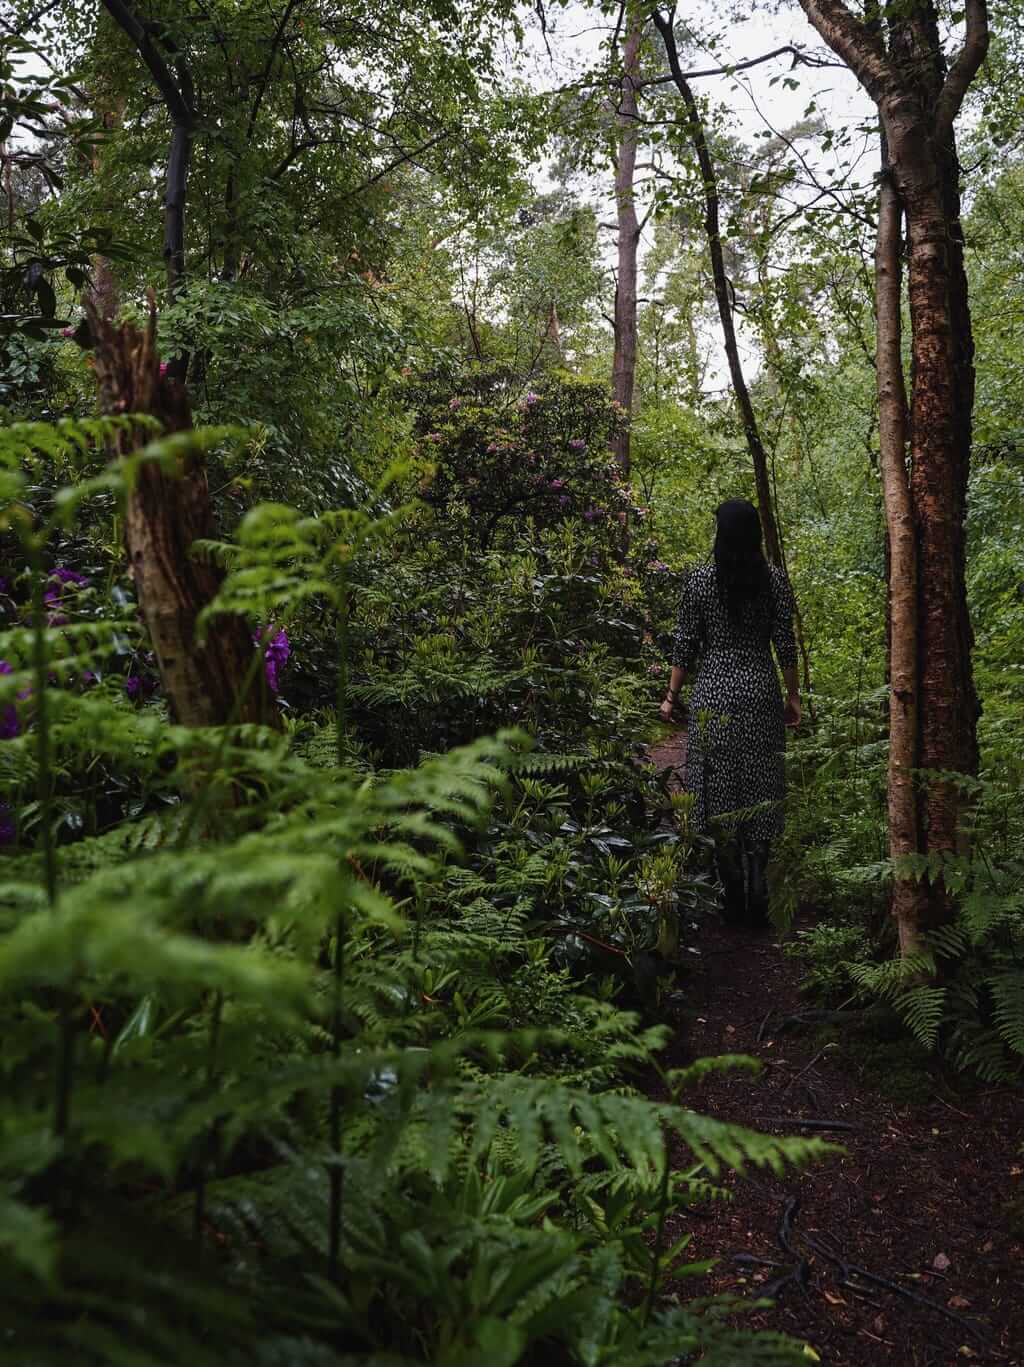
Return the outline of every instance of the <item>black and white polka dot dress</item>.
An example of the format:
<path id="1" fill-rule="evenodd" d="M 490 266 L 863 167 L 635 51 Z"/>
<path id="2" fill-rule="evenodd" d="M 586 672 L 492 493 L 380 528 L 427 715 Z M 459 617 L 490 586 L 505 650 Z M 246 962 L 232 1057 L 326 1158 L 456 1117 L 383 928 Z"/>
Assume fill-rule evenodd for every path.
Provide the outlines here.
<path id="1" fill-rule="evenodd" d="M 684 587 L 678 624 L 673 637 L 672 663 L 688 671 L 698 664 L 690 702 L 685 787 L 695 797 L 692 821 L 696 829 L 705 830 L 713 819 L 728 816 L 725 823 L 748 841 L 771 840 L 783 830 L 785 724 L 783 700 L 771 652 L 773 644 L 780 667 L 796 665 L 796 647 L 793 630 L 794 599 L 786 575 L 775 566 L 769 566 L 769 583 L 758 600 L 745 603 L 733 620 L 717 591 L 715 565 L 709 562 L 692 571 Z"/>

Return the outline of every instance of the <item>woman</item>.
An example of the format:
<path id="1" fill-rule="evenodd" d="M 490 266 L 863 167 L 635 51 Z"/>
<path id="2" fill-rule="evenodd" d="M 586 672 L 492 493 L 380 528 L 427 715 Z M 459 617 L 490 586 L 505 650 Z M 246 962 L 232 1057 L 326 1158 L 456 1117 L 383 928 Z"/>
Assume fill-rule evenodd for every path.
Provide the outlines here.
<path id="1" fill-rule="evenodd" d="M 730 922 L 767 925 L 768 893 L 766 876 L 770 842 L 783 828 L 785 726 L 797 727 L 801 716 L 793 626 L 794 600 L 785 573 L 764 559 L 759 513 L 751 503 L 734 498 L 717 508 L 713 561 L 692 571 L 684 588 L 679 620 L 674 634 L 670 682 L 659 714 L 669 722 L 686 672 L 700 659 L 691 696 L 685 786 L 694 796 L 693 822 L 702 831 L 712 821 L 721 826 L 716 857 L 725 891 L 725 915 Z M 788 694 L 784 706 L 770 650 L 773 644 Z"/>

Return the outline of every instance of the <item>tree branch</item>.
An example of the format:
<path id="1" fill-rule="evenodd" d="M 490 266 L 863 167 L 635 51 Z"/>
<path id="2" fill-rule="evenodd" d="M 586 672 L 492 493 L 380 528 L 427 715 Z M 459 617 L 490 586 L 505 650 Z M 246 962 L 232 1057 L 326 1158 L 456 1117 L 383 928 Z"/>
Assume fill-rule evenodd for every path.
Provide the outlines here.
<path id="1" fill-rule="evenodd" d="M 190 130 L 194 119 L 194 110 L 189 97 L 189 92 L 184 92 L 176 82 L 161 54 L 151 40 L 149 33 L 131 9 L 120 0 L 101 0 L 104 6 L 115 21 L 132 40 L 155 82 L 174 122 Z"/>
<path id="2" fill-rule="evenodd" d="M 863 87 L 878 103 L 884 91 L 895 79 L 895 73 L 888 59 L 881 36 L 855 17 L 841 0 L 799 0 L 800 5 L 812 26 L 823 40 L 853 72 Z"/>
<path id="3" fill-rule="evenodd" d="M 792 59 L 792 66 L 805 65 L 816 67 L 838 67 L 846 64 L 830 62 L 826 59 L 817 58 L 790 44 L 785 44 L 763 55 L 732 64 L 684 72 L 683 79 L 690 80 L 732 74 L 759 66 L 780 56 L 789 55 Z M 653 86 L 658 86 L 673 83 L 676 78 L 671 74 L 635 83 L 638 90 Z"/>
<path id="4" fill-rule="evenodd" d="M 939 95 L 936 108 L 936 139 L 940 138 L 949 131 L 962 105 L 966 92 L 987 54 L 990 35 L 986 0 L 966 0 L 966 26 L 965 41 L 948 74 Z"/>

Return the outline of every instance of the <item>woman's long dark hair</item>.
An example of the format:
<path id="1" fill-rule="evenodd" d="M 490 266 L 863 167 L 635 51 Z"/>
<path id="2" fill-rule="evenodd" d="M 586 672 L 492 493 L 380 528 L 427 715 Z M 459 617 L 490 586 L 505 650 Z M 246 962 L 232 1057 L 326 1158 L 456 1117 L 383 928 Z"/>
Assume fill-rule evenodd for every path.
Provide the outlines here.
<path id="1" fill-rule="evenodd" d="M 767 589 L 769 580 L 767 563 L 762 548 L 762 528 L 757 509 L 749 501 L 731 498 L 716 509 L 717 528 L 714 546 L 714 558 L 718 592 L 731 617 L 738 616 L 744 604 L 758 599 Z"/>

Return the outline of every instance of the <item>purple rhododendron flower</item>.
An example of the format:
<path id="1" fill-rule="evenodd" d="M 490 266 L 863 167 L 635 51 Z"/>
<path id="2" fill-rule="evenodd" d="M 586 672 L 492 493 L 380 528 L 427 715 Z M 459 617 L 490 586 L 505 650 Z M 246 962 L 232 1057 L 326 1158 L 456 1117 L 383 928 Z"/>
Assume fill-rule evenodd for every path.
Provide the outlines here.
<path id="1" fill-rule="evenodd" d="M 161 377 L 166 375 L 168 371 L 169 367 L 169 362 L 161 362 L 159 366 L 159 374 Z"/>
<path id="2" fill-rule="evenodd" d="M 654 572 L 659 573 L 669 572 L 670 568 L 665 562 L 656 559 L 648 562 L 648 569 Z"/>
<path id="3" fill-rule="evenodd" d="M 573 450 L 578 451 L 582 451 L 586 449 L 586 441 L 581 438 L 574 438 L 569 441 L 569 447 Z"/>
<path id="4" fill-rule="evenodd" d="M 71 338 L 74 336 L 75 328 L 69 326 L 61 329 L 61 336 L 65 338 Z"/>
<path id="5" fill-rule="evenodd" d="M 142 683 L 140 676 L 133 675 L 126 678 L 124 684 L 124 688 L 126 693 L 130 699 L 135 700 L 141 695 Z"/>
<path id="6" fill-rule="evenodd" d="M 0 709 L 0 739 L 11 739 L 19 734 L 19 726 L 16 709 L 13 704 L 9 704 Z M 0 674 L 9 675 L 13 672 L 11 665 L 6 660 L 0 660 Z"/>
<path id="7" fill-rule="evenodd" d="M 290 643 L 286 630 L 282 629 L 275 631 L 272 623 L 254 636 L 254 643 L 263 647 L 265 672 L 268 687 L 275 694 L 279 692 L 279 675 L 290 657 L 291 652 Z"/>
<path id="8" fill-rule="evenodd" d="M 462 404 L 462 399 L 458 397 L 453 397 L 449 402 L 449 410 L 457 410 Z"/>
<path id="9" fill-rule="evenodd" d="M 560 508 L 565 509 L 570 505 L 571 499 L 566 495 L 560 495 L 558 502 Z"/>
<path id="10" fill-rule="evenodd" d="M 87 587 L 91 581 L 87 576 L 66 567 L 56 567 L 50 571 L 49 578 L 58 580 L 63 585 L 72 584 L 77 587 Z"/>
<path id="11" fill-rule="evenodd" d="M 5 804 L 0 804 L 0 846 L 14 843 L 16 836 L 16 830 L 12 810 Z"/>
<path id="12" fill-rule="evenodd" d="M 56 608 L 61 602 L 60 589 L 51 588 L 44 592 L 44 603 L 51 608 Z M 60 611 L 51 611 L 47 617 L 47 624 L 52 627 L 57 627 L 67 624 L 69 618 Z"/>
<path id="13" fill-rule="evenodd" d="M 532 391 L 529 391 L 526 396 L 525 400 L 526 404 L 531 405 L 537 402 L 540 396 Z"/>
<path id="14" fill-rule="evenodd" d="M 561 479 L 554 479 L 549 482 L 548 487 L 550 490 L 555 491 L 565 488 L 565 481 Z"/>
<path id="15" fill-rule="evenodd" d="M 0 575 L 0 595 L 10 596 L 12 592 L 12 583 L 5 577 Z"/>
<path id="16" fill-rule="evenodd" d="M 600 509 L 593 507 L 589 507 L 584 510 L 583 516 L 586 522 L 593 522 L 602 516 L 602 512 Z"/>

